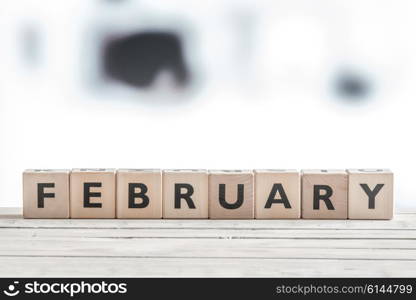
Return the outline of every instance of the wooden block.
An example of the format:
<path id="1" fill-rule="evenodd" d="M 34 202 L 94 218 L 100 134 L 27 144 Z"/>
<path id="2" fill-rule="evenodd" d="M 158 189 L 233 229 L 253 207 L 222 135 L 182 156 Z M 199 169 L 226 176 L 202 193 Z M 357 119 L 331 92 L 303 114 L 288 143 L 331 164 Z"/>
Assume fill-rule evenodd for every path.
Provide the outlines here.
<path id="1" fill-rule="evenodd" d="M 348 178 L 346 170 L 304 170 L 302 173 L 302 218 L 309 219 L 347 219 L 347 210 L 348 201 L 347 197 L 348 189 Z"/>
<path id="2" fill-rule="evenodd" d="M 298 171 L 294 170 L 255 170 L 255 218 L 260 219 L 299 219 L 301 214 L 300 181 L 300 175 Z"/>
<path id="3" fill-rule="evenodd" d="M 27 170 L 23 173 L 23 214 L 24 218 L 69 218 L 69 170 L 48 170 L 33 169 Z"/>
<path id="4" fill-rule="evenodd" d="M 177 219 L 182 218 L 190 219 L 201 218 L 208 218 L 208 174 L 206 170 L 163 170 L 163 218 Z"/>
<path id="5" fill-rule="evenodd" d="M 252 170 L 218 170 L 218 171 L 209 171 L 209 217 L 212 219 L 254 219 L 254 176 Z"/>
<path id="6" fill-rule="evenodd" d="M 70 200 L 71 218 L 115 218 L 115 169 L 73 169 L 70 178 Z"/>
<path id="7" fill-rule="evenodd" d="M 158 219 L 162 218 L 162 174 L 160 169 L 119 169 L 117 172 L 117 183 L 116 212 L 117 218 L 154 219 Z"/>
<path id="8" fill-rule="evenodd" d="M 348 212 L 348 217 L 351 219 L 392 219 L 394 207 L 393 200 L 393 174 L 390 170 L 384 169 L 353 169 L 348 170 L 349 176 L 349 189 Z"/>

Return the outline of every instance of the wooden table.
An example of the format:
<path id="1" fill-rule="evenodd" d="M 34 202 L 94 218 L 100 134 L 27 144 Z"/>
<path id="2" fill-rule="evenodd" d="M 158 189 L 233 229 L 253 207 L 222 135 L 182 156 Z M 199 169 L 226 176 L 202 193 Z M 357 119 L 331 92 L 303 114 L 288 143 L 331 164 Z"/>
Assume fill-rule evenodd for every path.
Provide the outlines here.
<path id="1" fill-rule="evenodd" d="M 393 221 L 311 220 L 72 220 L 29 220 L 21 218 L 21 209 L 0 208 L 0 277 L 15 277 L 33 276 L 42 277 L 161 277 L 272 277 L 327 276 L 331 277 L 416 276 L 416 213 L 399 213 Z"/>

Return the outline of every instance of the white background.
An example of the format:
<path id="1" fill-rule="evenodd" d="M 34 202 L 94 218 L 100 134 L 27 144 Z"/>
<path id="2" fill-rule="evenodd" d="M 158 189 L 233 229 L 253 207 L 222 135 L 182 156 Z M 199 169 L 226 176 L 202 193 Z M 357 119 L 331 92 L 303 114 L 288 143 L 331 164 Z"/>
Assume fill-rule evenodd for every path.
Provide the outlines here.
<path id="1" fill-rule="evenodd" d="M 398 208 L 416 207 L 414 177 L 416 147 L 414 141 L 416 97 L 416 35 L 415 2 L 402 0 L 288 1 L 173 1 L 21 1 L 2 0 L 0 11 L 0 206 L 21 206 L 21 172 L 27 168 L 121 167 L 182 168 L 390 168 L 395 172 L 395 194 Z M 184 91 L 176 91 L 172 86 L 169 75 L 162 72 L 152 89 L 136 90 L 121 84 L 99 82 L 100 65 L 98 43 L 102 31 L 138 31 L 149 28 L 172 30 L 183 38 L 187 63 L 193 74 L 193 83 Z M 344 98 L 334 92 L 333 83 L 339 72 L 346 68 L 353 70 L 368 81 L 371 89 L 367 97 L 353 100 Z M 22 31 L 33 28 L 38 41 L 34 62 L 26 62 L 22 43 Z"/>

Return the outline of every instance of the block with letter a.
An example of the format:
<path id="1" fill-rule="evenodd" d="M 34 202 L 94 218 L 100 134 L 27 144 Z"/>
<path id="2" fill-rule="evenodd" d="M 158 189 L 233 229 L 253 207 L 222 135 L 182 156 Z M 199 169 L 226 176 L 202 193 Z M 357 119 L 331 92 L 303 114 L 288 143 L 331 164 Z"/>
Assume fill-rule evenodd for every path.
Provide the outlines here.
<path id="1" fill-rule="evenodd" d="M 300 183 L 300 175 L 298 171 L 294 170 L 279 170 L 268 169 L 264 170 L 255 170 L 255 219 L 299 219 L 301 212 Z"/>

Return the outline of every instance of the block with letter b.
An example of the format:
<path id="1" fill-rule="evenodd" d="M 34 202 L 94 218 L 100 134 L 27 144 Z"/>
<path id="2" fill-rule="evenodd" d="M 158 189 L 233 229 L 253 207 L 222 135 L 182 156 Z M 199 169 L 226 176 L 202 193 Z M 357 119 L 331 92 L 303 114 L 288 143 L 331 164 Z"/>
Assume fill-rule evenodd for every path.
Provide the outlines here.
<path id="1" fill-rule="evenodd" d="M 348 169 L 349 177 L 349 194 L 348 219 L 393 219 L 393 174 L 390 170 L 384 169 Z"/>
<path id="2" fill-rule="evenodd" d="M 206 170 L 192 169 L 188 170 L 184 169 L 180 169 L 176 170 L 163 170 L 163 218 L 187 218 L 191 219 L 200 218 L 208 218 L 208 174 Z"/>
<path id="3" fill-rule="evenodd" d="M 252 170 L 218 170 L 218 171 L 209 171 L 209 217 L 212 219 L 254 219 L 254 176 Z"/>
<path id="4" fill-rule="evenodd" d="M 117 218 L 157 219 L 162 217 L 162 179 L 161 170 L 157 169 L 119 169 L 117 172 L 117 187 L 116 208 Z"/>
<path id="5" fill-rule="evenodd" d="M 23 176 L 23 214 L 24 218 L 69 218 L 69 170 L 52 170 L 32 169 L 24 171 Z"/>
<path id="6" fill-rule="evenodd" d="M 348 211 L 348 176 L 346 170 L 302 170 L 302 218 L 309 219 L 346 219 Z"/>
<path id="7" fill-rule="evenodd" d="M 294 170 L 255 170 L 255 218 L 260 219 L 299 219 L 301 212 L 300 183 L 300 175 L 298 171 Z"/>
<path id="8" fill-rule="evenodd" d="M 71 185 L 70 190 L 70 206 L 71 218 L 115 218 L 116 186 L 115 169 L 73 169 L 70 178 Z"/>

